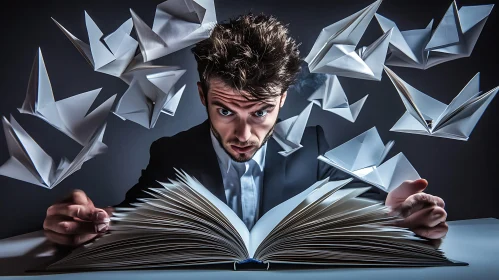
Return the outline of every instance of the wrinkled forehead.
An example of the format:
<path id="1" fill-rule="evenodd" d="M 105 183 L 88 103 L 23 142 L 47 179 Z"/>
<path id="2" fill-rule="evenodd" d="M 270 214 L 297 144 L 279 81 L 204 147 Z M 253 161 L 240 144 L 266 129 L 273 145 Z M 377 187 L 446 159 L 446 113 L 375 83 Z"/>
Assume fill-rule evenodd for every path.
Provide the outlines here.
<path id="1" fill-rule="evenodd" d="M 246 108 L 264 104 L 277 105 L 278 101 L 281 100 L 279 96 L 269 98 L 262 100 L 254 99 L 256 98 L 246 91 L 239 91 L 233 88 L 225 83 L 218 79 L 214 78 L 210 80 L 209 84 L 208 97 L 208 101 L 218 101 L 224 103 L 228 103 L 242 108 Z"/>

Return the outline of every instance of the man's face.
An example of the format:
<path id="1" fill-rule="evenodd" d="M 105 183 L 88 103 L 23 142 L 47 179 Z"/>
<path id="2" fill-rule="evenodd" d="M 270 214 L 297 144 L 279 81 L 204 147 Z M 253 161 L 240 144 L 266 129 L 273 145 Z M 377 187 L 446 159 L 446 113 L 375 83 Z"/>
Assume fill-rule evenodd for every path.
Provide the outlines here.
<path id="1" fill-rule="evenodd" d="M 242 95 L 251 96 L 246 91 L 238 92 L 219 79 L 213 78 L 209 82 L 209 89 L 206 98 L 202 90 L 201 84 L 198 82 L 198 88 L 202 102 L 207 108 L 208 115 L 211 125 L 212 132 L 226 152 L 234 161 L 243 162 L 250 160 L 253 156 L 272 134 L 274 126 L 276 122 L 280 107 L 282 107 L 286 98 L 286 92 L 280 96 L 260 101 L 249 100 Z"/>

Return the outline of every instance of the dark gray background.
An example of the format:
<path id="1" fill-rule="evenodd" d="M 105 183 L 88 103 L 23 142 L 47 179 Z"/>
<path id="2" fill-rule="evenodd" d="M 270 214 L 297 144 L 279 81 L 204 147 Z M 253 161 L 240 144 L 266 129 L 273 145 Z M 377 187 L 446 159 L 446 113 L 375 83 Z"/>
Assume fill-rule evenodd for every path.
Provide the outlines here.
<path id="1" fill-rule="evenodd" d="M 7 116 L 11 113 L 42 147 L 56 159 L 64 155 L 72 159 L 80 149 L 79 145 L 38 118 L 19 114 L 16 108 L 20 107 L 24 99 L 30 71 L 38 46 L 42 49 L 56 100 L 97 88 L 104 87 L 96 103 L 100 103 L 115 93 L 122 94 L 128 86 L 118 78 L 94 72 L 49 17 L 53 17 L 80 39 L 87 41 L 83 10 L 87 11 L 106 35 L 130 17 L 129 12 L 130 7 L 151 26 L 156 5 L 163 1 L 61 1 L 14 2 L 4 9 L 0 22 L 3 38 L 1 48 L 2 62 L 0 90 L 0 114 Z M 314 108 L 308 125 L 322 124 L 331 147 L 336 146 L 376 125 L 384 141 L 395 140 L 396 144 L 389 157 L 403 151 L 422 177 L 430 182 L 428 192 L 445 198 L 449 220 L 488 217 L 499 217 L 497 177 L 498 141 L 497 100 L 492 101 L 467 142 L 392 132 L 388 131 L 406 110 L 386 74 L 380 83 L 339 77 L 351 103 L 370 93 L 369 97 L 355 124 L 334 115 Z M 87 162 L 82 169 L 51 190 L 0 176 L 0 238 L 40 229 L 48 206 L 62 198 L 75 188 L 83 189 L 99 207 L 120 203 L 129 188 L 134 185 L 149 158 L 149 146 L 156 138 L 173 135 L 202 122 L 207 116 L 198 98 L 195 84 L 198 79 L 195 62 L 188 48 L 156 61 L 161 64 L 182 66 L 188 71 L 178 83 L 188 85 L 175 116 L 162 115 L 154 129 L 148 130 L 134 123 L 122 120 L 110 114 L 104 142 L 109 146 L 109 152 Z M 486 91 L 498 85 L 497 74 L 498 56 L 495 41 L 498 32 L 496 6 L 486 25 L 471 57 L 449 62 L 425 71 L 392 67 L 394 71 L 413 86 L 447 104 L 477 72 L 481 71 L 481 89 Z M 215 0 L 218 21 L 248 12 L 273 14 L 283 22 L 288 23 L 292 35 L 301 43 L 302 58 L 306 56 L 322 28 L 355 12 L 370 4 L 373 0 L 297 1 L 243 1 Z M 416 0 L 406 1 L 386 0 L 377 12 L 397 22 L 401 30 L 424 28 L 433 17 L 438 23 L 450 4 L 450 0 Z M 279 116 L 284 119 L 297 114 L 306 106 L 306 99 L 311 92 L 309 88 L 297 86 L 290 90 L 287 103 Z M 359 45 L 368 45 L 382 34 L 379 26 L 374 19 Z M 4 136 L 0 136 L 0 165 L 9 158 Z M 460 0 L 457 5 L 491 4 L 494 0 Z M 185 143 L 187 148 L 197 143 Z"/>

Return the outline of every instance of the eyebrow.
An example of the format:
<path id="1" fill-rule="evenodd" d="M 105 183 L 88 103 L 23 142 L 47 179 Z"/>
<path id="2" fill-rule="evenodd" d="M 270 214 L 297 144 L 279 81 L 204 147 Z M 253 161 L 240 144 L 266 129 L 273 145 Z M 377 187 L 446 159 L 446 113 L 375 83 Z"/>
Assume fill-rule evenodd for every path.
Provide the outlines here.
<path id="1" fill-rule="evenodd" d="M 222 108 L 228 109 L 232 111 L 232 109 L 231 109 L 227 106 L 221 102 L 216 100 L 214 100 L 210 102 L 212 103 L 210 104 L 217 106 L 224 107 Z"/>
<path id="2" fill-rule="evenodd" d="M 215 100 L 211 101 L 212 106 L 213 105 L 222 107 L 231 111 L 235 111 L 229 107 L 221 102 L 217 100 Z M 257 110 L 257 111 L 269 109 L 276 107 L 276 105 L 274 104 L 265 103 L 265 105 Z"/>
<path id="3" fill-rule="evenodd" d="M 276 107 L 276 105 L 274 104 L 268 104 L 267 102 L 267 104 L 260 108 L 259 110 L 263 110 L 272 109 Z"/>

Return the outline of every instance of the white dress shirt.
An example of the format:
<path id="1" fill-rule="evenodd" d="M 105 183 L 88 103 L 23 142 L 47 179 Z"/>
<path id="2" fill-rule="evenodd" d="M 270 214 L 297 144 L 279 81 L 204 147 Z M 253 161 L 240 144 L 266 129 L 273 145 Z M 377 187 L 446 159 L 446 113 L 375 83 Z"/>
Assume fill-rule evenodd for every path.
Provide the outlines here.
<path id="1" fill-rule="evenodd" d="M 239 216 L 250 230 L 255 223 L 258 216 L 259 202 L 263 180 L 263 174 L 265 161 L 265 157 L 267 144 L 265 143 L 248 162 L 237 162 L 232 160 L 222 147 L 211 131 L 210 131 L 212 143 L 217 156 L 223 180 L 226 198 L 228 206 Z"/>

